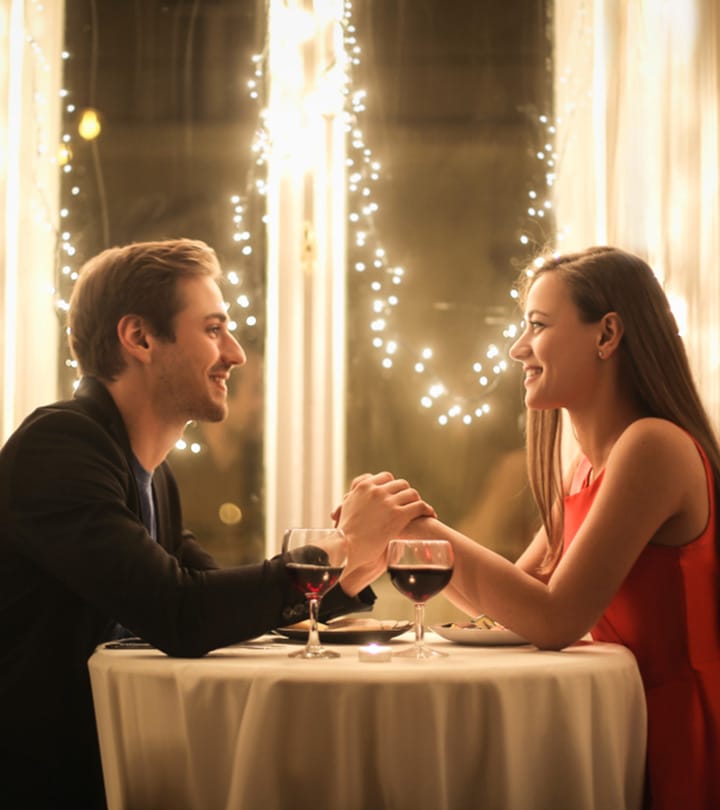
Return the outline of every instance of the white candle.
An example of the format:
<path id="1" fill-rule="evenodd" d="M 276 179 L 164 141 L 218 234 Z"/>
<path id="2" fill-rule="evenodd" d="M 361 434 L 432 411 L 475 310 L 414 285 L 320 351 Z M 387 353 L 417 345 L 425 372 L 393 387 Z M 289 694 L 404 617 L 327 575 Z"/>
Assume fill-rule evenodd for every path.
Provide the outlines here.
<path id="1" fill-rule="evenodd" d="M 382 646 L 376 643 L 371 643 L 360 648 L 358 652 L 358 657 L 360 661 L 369 662 L 386 662 L 391 660 L 392 654 L 391 646 Z"/>

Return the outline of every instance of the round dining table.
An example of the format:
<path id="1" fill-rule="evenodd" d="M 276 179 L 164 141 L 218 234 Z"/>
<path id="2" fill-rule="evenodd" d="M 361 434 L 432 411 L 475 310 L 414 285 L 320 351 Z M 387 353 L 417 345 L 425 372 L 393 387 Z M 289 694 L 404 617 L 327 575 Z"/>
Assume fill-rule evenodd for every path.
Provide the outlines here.
<path id="1" fill-rule="evenodd" d="M 447 656 L 419 662 L 396 655 L 409 644 L 407 635 L 389 641 L 390 661 L 356 645 L 336 645 L 339 659 L 305 660 L 287 657 L 298 645 L 273 635 L 215 651 L 200 659 L 171 658 L 152 648 L 114 649 L 104 644 L 90 657 L 89 664 L 109 810 L 430 810 L 634 810 L 641 807 L 645 764 L 646 715 L 643 688 L 634 657 L 625 647 L 584 641 L 558 652 L 541 651 L 532 646 L 468 646 L 453 644 L 428 632 L 427 639 Z"/>

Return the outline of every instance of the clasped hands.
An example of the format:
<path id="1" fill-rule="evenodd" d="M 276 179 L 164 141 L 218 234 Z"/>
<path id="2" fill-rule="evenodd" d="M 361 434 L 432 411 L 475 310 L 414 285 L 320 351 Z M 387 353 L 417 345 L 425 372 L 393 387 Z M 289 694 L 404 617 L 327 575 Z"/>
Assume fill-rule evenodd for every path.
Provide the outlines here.
<path id="1" fill-rule="evenodd" d="M 403 479 L 396 479 L 389 471 L 373 474 L 364 474 L 354 479 L 342 502 L 331 514 L 335 524 L 344 531 L 349 541 L 348 563 L 341 579 L 344 591 L 352 596 L 382 574 L 386 567 L 386 554 L 389 540 L 404 536 L 412 522 L 420 518 L 437 517 L 435 510 L 421 498 L 418 492 Z"/>

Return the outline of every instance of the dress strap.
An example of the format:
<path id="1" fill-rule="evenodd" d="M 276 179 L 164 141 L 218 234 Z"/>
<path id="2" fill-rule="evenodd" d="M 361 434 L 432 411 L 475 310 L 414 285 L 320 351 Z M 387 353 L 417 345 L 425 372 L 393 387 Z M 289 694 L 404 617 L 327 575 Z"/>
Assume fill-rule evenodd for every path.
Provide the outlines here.
<path id="1" fill-rule="evenodd" d="M 571 495 L 589 486 L 592 473 L 592 466 L 586 456 L 582 455 L 579 458 L 571 479 L 570 490 Z"/>

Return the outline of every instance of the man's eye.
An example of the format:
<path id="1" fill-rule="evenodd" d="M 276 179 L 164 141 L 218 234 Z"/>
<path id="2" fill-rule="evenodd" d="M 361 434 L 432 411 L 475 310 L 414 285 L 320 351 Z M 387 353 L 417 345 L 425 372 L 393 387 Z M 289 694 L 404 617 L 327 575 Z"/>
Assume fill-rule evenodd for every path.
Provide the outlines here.
<path id="1" fill-rule="evenodd" d="M 208 328 L 208 332 L 213 336 L 217 336 L 221 333 L 222 329 L 219 325 L 215 325 Z"/>

